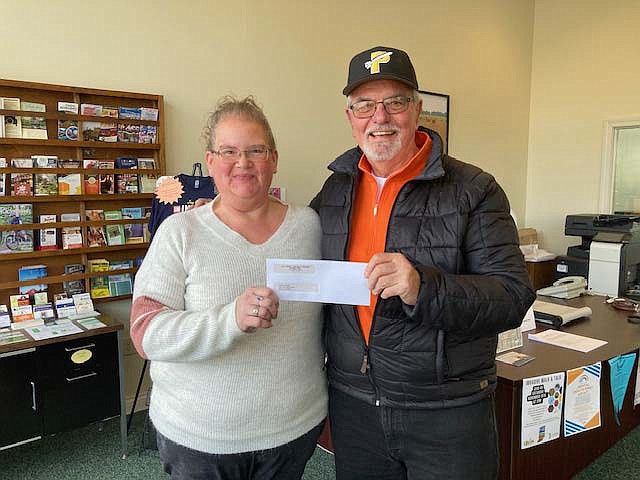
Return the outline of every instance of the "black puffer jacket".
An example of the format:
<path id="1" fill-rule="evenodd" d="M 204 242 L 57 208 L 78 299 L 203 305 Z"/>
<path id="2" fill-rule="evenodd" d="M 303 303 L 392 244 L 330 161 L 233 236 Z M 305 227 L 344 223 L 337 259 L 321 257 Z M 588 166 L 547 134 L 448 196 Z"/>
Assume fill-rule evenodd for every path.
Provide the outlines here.
<path id="1" fill-rule="evenodd" d="M 329 379 L 333 387 L 373 404 L 410 408 L 441 408 L 472 403 L 488 396 L 495 390 L 496 378 L 495 355 L 498 332 L 517 327 L 534 299 L 505 193 L 489 173 L 443 154 L 441 138 L 434 132 L 426 130 L 433 142 L 431 154 L 422 173 L 403 187 L 397 196 L 389 221 L 385 252 L 400 252 L 420 271 L 421 283 L 417 304 L 413 307 L 406 306 L 398 297 L 378 299 L 367 348 L 358 324 L 355 307 L 346 305 L 327 305 L 325 332 Z M 357 165 L 362 152 L 356 147 L 337 158 L 329 167 L 333 172 L 311 205 L 320 215 L 323 229 L 323 259 L 344 260 L 348 247 L 353 198 L 360 175 Z"/>

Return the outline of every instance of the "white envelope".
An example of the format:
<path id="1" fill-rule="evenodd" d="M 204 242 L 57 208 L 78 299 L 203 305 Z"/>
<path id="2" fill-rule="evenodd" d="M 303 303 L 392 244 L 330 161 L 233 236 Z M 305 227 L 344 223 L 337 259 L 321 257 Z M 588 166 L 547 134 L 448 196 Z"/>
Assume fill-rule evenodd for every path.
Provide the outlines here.
<path id="1" fill-rule="evenodd" d="M 281 300 L 358 305 L 370 305 L 370 291 L 367 286 L 367 281 L 364 277 L 364 270 L 367 263 L 317 260 L 279 259 L 266 259 L 267 273 L 267 286 L 275 291 Z"/>

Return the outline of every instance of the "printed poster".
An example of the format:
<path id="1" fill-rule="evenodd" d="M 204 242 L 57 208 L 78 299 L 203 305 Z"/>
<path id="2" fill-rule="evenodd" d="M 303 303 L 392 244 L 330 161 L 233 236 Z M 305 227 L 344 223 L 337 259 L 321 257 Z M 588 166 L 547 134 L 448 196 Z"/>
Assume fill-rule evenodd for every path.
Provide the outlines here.
<path id="1" fill-rule="evenodd" d="M 639 361 L 637 366 L 636 381 L 635 385 L 634 404 L 634 408 L 638 405 L 640 404 L 640 361 Z"/>
<path id="2" fill-rule="evenodd" d="M 632 370 L 636 357 L 636 352 L 619 356 L 609 359 L 610 373 L 610 381 L 614 413 L 614 417 L 617 424 L 620 425 L 619 414 L 623 404 Z"/>
<path id="3" fill-rule="evenodd" d="M 539 445 L 560 437 L 561 421 L 561 416 L 563 405 L 563 399 L 565 372 L 560 372 L 552 374 L 523 379 L 522 395 L 521 448 L 525 449 Z"/>
<path id="4" fill-rule="evenodd" d="M 591 365 L 567 371 L 567 381 L 565 395 L 564 420 L 564 436 L 566 437 L 592 429 L 601 427 L 600 399 L 600 383 L 602 367 L 600 362 Z"/>

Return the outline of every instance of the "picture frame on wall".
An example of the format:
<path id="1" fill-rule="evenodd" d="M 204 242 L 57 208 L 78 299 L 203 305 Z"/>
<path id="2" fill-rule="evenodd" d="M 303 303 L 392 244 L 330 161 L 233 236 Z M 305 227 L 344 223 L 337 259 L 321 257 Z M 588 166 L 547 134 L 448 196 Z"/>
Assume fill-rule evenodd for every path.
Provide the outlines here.
<path id="1" fill-rule="evenodd" d="M 448 153 L 450 99 L 449 95 L 419 90 L 419 94 L 422 101 L 422 109 L 419 120 L 419 125 L 435 131 L 441 136 L 443 143 L 443 152 Z"/>

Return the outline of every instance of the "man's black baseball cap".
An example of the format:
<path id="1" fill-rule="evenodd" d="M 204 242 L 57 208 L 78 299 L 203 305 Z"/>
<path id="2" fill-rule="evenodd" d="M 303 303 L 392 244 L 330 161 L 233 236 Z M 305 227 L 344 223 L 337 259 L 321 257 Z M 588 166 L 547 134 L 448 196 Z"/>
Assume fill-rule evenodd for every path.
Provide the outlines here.
<path id="1" fill-rule="evenodd" d="M 355 88 L 366 82 L 381 79 L 388 79 L 400 81 L 418 91 L 418 85 L 414 68 L 407 53 L 401 50 L 388 47 L 378 46 L 366 50 L 354 56 L 351 60 L 349 66 L 348 80 L 343 92 L 345 96 L 349 95 Z"/>

